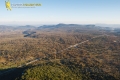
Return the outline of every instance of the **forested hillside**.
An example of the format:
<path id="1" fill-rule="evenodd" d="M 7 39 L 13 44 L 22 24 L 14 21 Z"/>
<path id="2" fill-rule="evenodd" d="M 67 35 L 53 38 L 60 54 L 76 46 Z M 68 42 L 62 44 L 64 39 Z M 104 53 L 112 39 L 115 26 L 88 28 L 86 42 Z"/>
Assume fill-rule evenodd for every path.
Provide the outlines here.
<path id="1" fill-rule="evenodd" d="M 120 78 L 120 36 L 118 36 L 116 32 L 114 32 L 110 29 L 105 28 L 93 25 L 86 25 L 66 24 L 60 24 L 56 25 L 46 25 L 38 27 L 30 26 L 28 25 L 20 28 L 10 28 L 11 31 L 9 31 L 8 27 L 5 31 L 0 33 L 0 73 L 4 72 L 6 70 L 4 69 L 13 68 L 17 68 L 22 65 L 23 65 L 27 66 L 27 68 L 23 70 L 23 72 L 18 77 L 17 75 L 15 79 L 20 80 L 51 80 L 119 80 Z M 41 59 L 30 65 L 25 65 L 26 63 L 36 59 Z M 4 79 L 2 80 L 6 80 L 8 79 Z"/>

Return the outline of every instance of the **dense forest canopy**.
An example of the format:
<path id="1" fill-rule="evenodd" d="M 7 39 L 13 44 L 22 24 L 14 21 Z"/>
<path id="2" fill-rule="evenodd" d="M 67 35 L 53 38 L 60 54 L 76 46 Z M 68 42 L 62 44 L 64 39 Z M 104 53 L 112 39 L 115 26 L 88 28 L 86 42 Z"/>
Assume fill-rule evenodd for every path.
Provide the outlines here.
<path id="1" fill-rule="evenodd" d="M 88 25 L 66 24 L 59 24 L 57 25 L 45 25 L 38 27 L 36 27 L 28 25 L 20 27 L 0 26 L 0 73 L 1 73 L 7 70 L 5 69 L 15 68 L 19 68 L 14 72 L 17 76 L 13 79 L 20 80 L 51 80 L 103 80 L 119 80 L 120 78 L 120 40 L 119 31 L 120 29 L 112 29 L 107 27 L 103 27 L 92 25 Z M 33 61 L 37 59 L 41 59 L 33 63 L 28 65 L 25 64 Z M 17 70 L 19 73 L 19 69 L 21 70 L 20 75 L 17 75 Z M 7 80 L 6 77 L 0 77 L 1 79 L 6 80 Z M 23 66 L 20 69 L 19 66 Z"/>

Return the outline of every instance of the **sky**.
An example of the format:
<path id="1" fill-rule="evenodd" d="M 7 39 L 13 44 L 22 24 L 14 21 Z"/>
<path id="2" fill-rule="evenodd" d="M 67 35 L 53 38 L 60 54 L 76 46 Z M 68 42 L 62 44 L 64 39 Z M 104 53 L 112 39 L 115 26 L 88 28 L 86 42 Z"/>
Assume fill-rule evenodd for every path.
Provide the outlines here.
<path id="1" fill-rule="evenodd" d="M 43 6 L 32 8 L 12 8 L 12 11 L 8 11 L 5 6 L 5 0 L 0 0 L 0 24 L 11 24 L 15 25 L 30 24 L 55 24 L 59 23 L 76 24 L 97 24 L 101 23 L 108 24 L 120 24 L 120 0 L 10 0 L 11 4 L 28 3 L 39 3 Z"/>

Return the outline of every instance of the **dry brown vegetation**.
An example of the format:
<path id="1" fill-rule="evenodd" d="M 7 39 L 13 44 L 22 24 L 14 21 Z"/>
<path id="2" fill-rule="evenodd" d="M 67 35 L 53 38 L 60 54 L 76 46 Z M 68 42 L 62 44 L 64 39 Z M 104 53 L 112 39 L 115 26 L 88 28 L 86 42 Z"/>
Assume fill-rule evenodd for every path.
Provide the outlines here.
<path id="1" fill-rule="evenodd" d="M 61 63 L 66 65 L 67 63 L 67 66 L 74 65 L 75 67 L 80 69 L 81 73 L 91 77 L 90 79 L 92 79 L 101 75 L 101 78 L 102 79 L 109 79 L 107 78 L 102 78 L 103 77 L 114 77 L 114 79 L 120 79 L 120 37 L 118 36 L 116 37 L 112 35 L 115 35 L 109 32 L 107 33 L 106 31 L 102 30 L 97 27 L 97 28 L 89 26 L 88 27 L 82 26 L 83 27 L 76 26 L 78 27 L 72 26 L 74 27 L 66 27 L 50 28 L 30 30 L 26 31 L 27 32 L 26 34 L 22 34 L 23 31 L 15 31 L 8 34 L 8 33 L 0 35 L 0 67 L 2 68 L 6 66 L 11 67 L 14 65 L 14 66 L 18 66 L 21 64 L 22 64 L 27 61 L 32 60 L 36 58 L 41 58 L 46 60 L 47 59 L 52 60 L 56 58 L 57 59 L 61 61 Z M 58 52 L 70 46 L 81 42 L 86 40 L 90 40 L 89 42 L 76 46 L 78 47 L 71 48 L 62 52 Z M 92 38 L 92 37 L 100 35 L 102 35 L 104 34 L 102 33 L 111 34 L 111 36 L 104 36 L 93 39 Z M 31 33 L 31 31 L 35 32 L 36 33 Z M 103 76 L 102 74 L 106 75 L 107 76 Z M 54 53 L 56 52 L 57 54 Z"/>

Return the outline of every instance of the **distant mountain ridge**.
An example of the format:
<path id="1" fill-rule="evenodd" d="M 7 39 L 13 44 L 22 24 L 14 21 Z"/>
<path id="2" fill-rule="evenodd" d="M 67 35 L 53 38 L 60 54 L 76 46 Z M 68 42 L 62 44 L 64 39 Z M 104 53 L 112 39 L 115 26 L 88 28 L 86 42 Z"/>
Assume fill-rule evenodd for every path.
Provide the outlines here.
<path id="1" fill-rule="evenodd" d="M 108 26 L 109 27 L 105 26 L 107 27 L 102 27 L 98 25 L 90 24 L 86 25 L 76 24 L 67 24 L 59 23 L 61 24 L 53 25 L 45 25 L 37 27 L 31 25 L 19 26 L 10 26 L 0 25 L 0 32 L 4 31 L 8 31 L 21 30 L 25 31 L 28 30 L 36 30 L 49 29 L 54 29 L 63 28 L 61 29 L 66 28 L 77 28 L 75 29 L 80 28 L 82 29 L 80 30 L 85 29 L 100 29 L 109 30 L 113 30 L 113 28 L 112 28 Z"/>
<path id="2" fill-rule="evenodd" d="M 90 27 L 95 27 L 95 25 L 85 25 L 73 24 L 59 24 L 55 25 L 44 25 L 37 28 L 54 28 L 67 27 L 77 27 L 84 26 L 88 27 L 92 26 Z"/>
<path id="3" fill-rule="evenodd" d="M 0 32 L 7 31 L 22 30 L 35 29 L 36 27 L 29 25 L 23 26 L 19 26 L 15 27 L 11 26 L 0 25 Z"/>
<path id="4" fill-rule="evenodd" d="M 40 35 L 40 32 L 47 33 L 47 32 L 54 33 L 86 33 L 90 31 L 92 32 L 96 31 L 99 32 L 97 31 L 101 31 L 104 29 L 98 26 L 92 25 L 86 25 L 72 24 L 58 24 L 56 25 L 46 25 L 40 26 L 32 30 L 29 30 L 23 31 L 24 37 L 35 37 L 33 38 L 38 37 L 40 37 L 41 33 Z"/>

